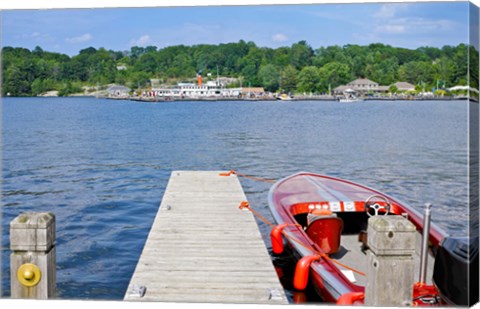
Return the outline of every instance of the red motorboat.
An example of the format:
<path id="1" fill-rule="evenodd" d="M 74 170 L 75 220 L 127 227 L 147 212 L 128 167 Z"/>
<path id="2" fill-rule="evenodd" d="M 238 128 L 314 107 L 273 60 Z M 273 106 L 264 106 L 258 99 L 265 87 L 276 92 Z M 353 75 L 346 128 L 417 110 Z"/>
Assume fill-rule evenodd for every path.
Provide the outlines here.
<path id="1" fill-rule="evenodd" d="M 411 288 L 412 299 L 409 305 L 471 305 L 478 297 L 478 237 L 474 240 L 463 237 L 450 237 L 437 226 L 428 220 L 429 212 L 424 216 L 410 206 L 374 189 L 342 179 L 310 173 L 298 173 L 280 180 L 271 187 L 269 194 L 269 206 L 277 225 L 271 232 L 272 247 L 275 254 L 281 254 L 286 243 L 298 260 L 294 280 L 295 288 L 300 290 L 311 284 L 324 301 L 347 305 L 364 303 L 365 287 L 368 281 L 367 271 L 368 263 L 367 255 L 369 248 L 367 231 L 369 218 L 381 216 L 401 216 L 412 223 L 412 235 L 416 233 L 415 268 L 415 279 L 421 277 Z M 476 266 L 476 279 L 469 278 L 469 272 L 475 274 Z M 421 254 L 429 257 L 420 259 Z"/>

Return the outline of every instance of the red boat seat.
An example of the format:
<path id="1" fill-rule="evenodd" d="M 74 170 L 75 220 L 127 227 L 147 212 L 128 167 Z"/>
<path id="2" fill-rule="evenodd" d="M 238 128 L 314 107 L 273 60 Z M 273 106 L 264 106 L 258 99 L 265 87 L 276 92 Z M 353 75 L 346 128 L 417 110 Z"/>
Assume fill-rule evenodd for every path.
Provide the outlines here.
<path id="1" fill-rule="evenodd" d="M 316 216 L 309 224 L 306 230 L 307 235 L 309 236 L 311 240 L 319 246 L 324 253 L 328 254 L 332 254 L 338 252 L 340 248 L 340 241 L 341 235 L 343 228 L 343 219 L 333 216 Z"/>

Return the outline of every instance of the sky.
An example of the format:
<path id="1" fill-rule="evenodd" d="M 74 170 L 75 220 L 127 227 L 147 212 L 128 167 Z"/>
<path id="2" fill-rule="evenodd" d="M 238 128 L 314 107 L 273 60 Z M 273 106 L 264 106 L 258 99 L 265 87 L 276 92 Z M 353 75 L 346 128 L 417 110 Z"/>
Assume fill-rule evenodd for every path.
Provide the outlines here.
<path id="1" fill-rule="evenodd" d="M 33 49 L 38 46 L 47 51 L 64 53 L 71 56 L 78 54 L 80 50 L 91 46 L 97 48 L 103 47 L 117 51 L 129 50 L 133 46 L 156 46 L 160 48 L 173 45 L 218 44 L 242 40 L 255 42 L 259 46 L 276 48 L 282 46 L 289 46 L 303 39 L 315 49 L 324 46 L 352 44 L 365 45 L 372 43 L 380 43 L 413 49 L 423 46 L 441 47 L 445 45 L 457 45 L 461 43 L 468 43 L 468 2 L 405 2 L 399 3 L 308 4 L 283 5 L 217 6 L 184 7 L 121 8 L 59 9 L 43 9 L 1 10 L 1 45 Z"/>

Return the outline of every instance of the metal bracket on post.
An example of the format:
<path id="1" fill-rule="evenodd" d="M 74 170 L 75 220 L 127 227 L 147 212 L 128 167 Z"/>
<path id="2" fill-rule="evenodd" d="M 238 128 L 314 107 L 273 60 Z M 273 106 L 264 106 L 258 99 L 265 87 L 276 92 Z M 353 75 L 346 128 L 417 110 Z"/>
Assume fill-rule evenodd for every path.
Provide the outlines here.
<path id="1" fill-rule="evenodd" d="M 43 299 L 54 298 L 56 293 L 56 284 L 55 229 L 55 215 L 51 213 L 23 213 L 10 222 L 10 248 L 12 252 L 10 259 L 11 283 L 11 297 L 16 299 L 23 298 Z"/>

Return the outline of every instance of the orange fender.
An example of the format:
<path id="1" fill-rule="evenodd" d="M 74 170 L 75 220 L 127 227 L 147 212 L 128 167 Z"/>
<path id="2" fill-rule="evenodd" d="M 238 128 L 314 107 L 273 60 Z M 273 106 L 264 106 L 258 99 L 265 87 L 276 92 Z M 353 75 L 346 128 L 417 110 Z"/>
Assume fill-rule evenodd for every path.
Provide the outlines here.
<path id="1" fill-rule="evenodd" d="M 346 293 L 342 295 L 341 296 L 337 301 L 336 304 L 339 305 L 352 305 L 357 301 L 364 300 L 364 293 L 362 292 L 353 292 L 349 293 Z"/>
<path id="2" fill-rule="evenodd" d="M 274 227 L 271 231 L 270 235 L 272 247 L 272 249 L 275 254 L 279 254 L 283 253 L 284 249 L 282 234 L 283 229 L 288 225 L 287 223 L 283 223 Z"/>
<path id="3" fill-rule="evenodd" d="M 312 255 L 310 256 L 306 256 L 302 258 L 297 262 L 294 276 L 294 280 L 293 284 L 295 289 L 300 290 L 304 290 L 306 287 L 308 283 L 309 277 L 309 270 L 312 263 L 312 262 L 320 260 L 320 256 L 316 255 Z"/>

